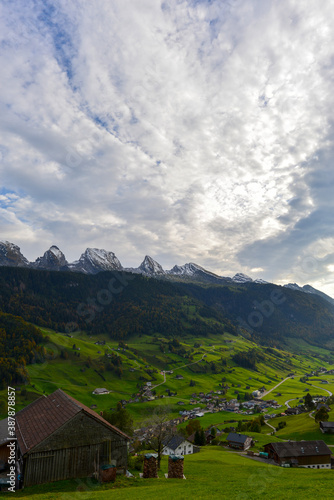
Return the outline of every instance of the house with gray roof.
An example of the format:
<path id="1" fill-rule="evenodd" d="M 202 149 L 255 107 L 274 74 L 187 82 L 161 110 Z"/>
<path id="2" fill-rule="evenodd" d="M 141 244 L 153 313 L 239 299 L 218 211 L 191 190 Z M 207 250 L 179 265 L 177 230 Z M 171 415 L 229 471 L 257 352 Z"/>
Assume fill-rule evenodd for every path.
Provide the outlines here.
<path id="1" fill-rule="evenodd" d="M 226 441 L 228 442 L 229 447 L 242 450 L 246 450 L 252 446 L 252 438 L 246 435 L 231 432 L 227 437 Z"/>
<path id="2" fill-rule="evenodd" d="M 185 437 L 180 435 L 176 435 L 171 438 L 163 442 L 164 446 L 162 454 L 167 455 L 185 455 L 194 453 L 194 444 L 184 438 Z"/>

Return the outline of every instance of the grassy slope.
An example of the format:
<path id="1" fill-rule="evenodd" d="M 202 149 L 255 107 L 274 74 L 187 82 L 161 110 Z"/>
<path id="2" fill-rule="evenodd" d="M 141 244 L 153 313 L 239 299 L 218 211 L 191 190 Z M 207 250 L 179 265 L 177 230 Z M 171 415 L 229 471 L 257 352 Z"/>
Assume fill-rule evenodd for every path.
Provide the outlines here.
<path id="1" fill-rule="evenodd" d="M 156 389 L 157 395 L 166 396 L 166 389 L 177 392 L 177 396 L 160 399 L 147 403 L 136 403 L 128 405 L 128 409 L 132 414 L 136 424 L 145 419 L 157 404 L 168 404 L 171 408 L 171 415 L 176 416 L 181 409 L 191 409 L 191 405 L 178 406 L 176 403 L 181 400 L 187 403 L 193 392 L 206 392 L 219 389 L 223 377 L 230 387 L 226 397 L 230 399 L 237 396 L 236 390 L 242 395 L 264 386 L 268 389 L 275 386 L 292 371 L 296 374 L 295 379 L 287 381 L 263 399 L 276 399 L 282 404 L 289 399 L 303 396 L 305 388 L 311 387 L 299 381 L 300 376 L 325 364 L 322 360 L 315 357 L 324 355 L 315 351 L 311 357 L 312 347 L 302 356 L 280 351 L 281 358 L 266 352 L 264 348 L 257 348 L 264 354 L 265 360 L 258 364 L 258 371 L 253 371 L 239 367 L 230 358 L 237 352 L 256 347 L 254 343 L 241 337 L 228 334 L 213 336 L 206 338 L 182 338 L 182 345 L 188 351 L 193 350 L 193 365 L 183 367 L 191 361 L 169 352 L 167 344 L 163 344 L 166 352 L 161 352 L 160 345 L 167 340 L 146 336 L 132 338 L 126 351 L 111 351 L 119 346 L 116 341 L 112 341 L 104 334 L 91 337 L 84 332 L 76 332 L 72 338 L 43 328 L 49 339 L 45 346 L 52 355 L 47 362 L 28 366 L 32 386 L 27 386 L 28 395 L 25 400 L 17 393 L 17 411 L 25 406 L 34 398 L 44 393 L 48 394 L 60 388 L 89 406 L 96 404 L 99 411 L 115 407 L 119 399 L 128 399 L 139 391 L 137 387 L 140 376 L 154 385 L 164 382 L 160 370 L 173 370 L 173 375 L 167 375 L 167 381 Z M 103 371 L 104 380 L 94 371 L 94 367 L 87 368 L 86 363 L 88 356 L 98 365 L 105 351 L 117 353 L 122 359 L 123 376 L 121 380 L 111 372 Z M 235 415 L 219 413 L 205 416 L 209 424 L 231 419 L 238 419 Z M 312 394 L 327 394 L 320 388 L 334 389 L 334 376 L 325 376 L 331 383 L 322 387 L 318 378 L 311 381 L 321 389 L 312 388 Z M 112 391 L 110 395 L 96 396 L 91 393 L 97 387 L 106 387 Z M 66 361 L 60 357 L 61 350 L 66 350 L 69 356 Z M 146 367 L 157 370 L 152 377 L 146 373 Z M 106 341 L 106 346 L 97 346 L 93 343 L 102 339 Z M 75 356 L 73 344 L 80 348 L 80 357 Z M 210 366 L 211 362 L 215 362 L 218 373 L 213 373 Z M 184 378 L 178 381 L 175 376 L 180 373 Z M 200 344 L 200 348 L 193 349 L 196 342 Z M 196 386 L 190 387 L 190 380 L 194 381 Z M 227 361 L 227 366 L 222 365 L 222 359 Z M 2 391 L 0 396 L 4 397 L 6 392 Z M 279 391 L 283 396 L 276 396 Z M 132 350 L 137 349 L 137 355 Z"/>
<path id="2" fill-rule="evenodd" d="M 16 498 L 28 498 L 32 500 L 70 499 L 84 500 L 88 498 L 92 500 L 117 499 L 127 500 L 134 499 L 148 500 L 165 499 L 182 500 L 186 498 L 207 499 L 215 499 L 220 498 L 242 500 L 254 500 L 263 496 L 267 499 L 276 500 L 280 498 L 302 500 L 321 498 L 325 500 L 332 498 L 333 478 L 333 470 L 286 469 L 261 463 L 217 447 L 207 447 L 197 454 L 185 457 L 184 470 L 187 480 L 166 480 L 162 474 L 167 471 L 167 457 L 163 458 L 160 479 L 154 480 L 146 480 L 138 479 L 138 472 L 135 479 L 119 478 L 115 485 L 98 486 L 89 482 L 69 481 L 54 484 L 51 491 L 50 485 L 28 488 L 22 492 L 16 493 Z"/>

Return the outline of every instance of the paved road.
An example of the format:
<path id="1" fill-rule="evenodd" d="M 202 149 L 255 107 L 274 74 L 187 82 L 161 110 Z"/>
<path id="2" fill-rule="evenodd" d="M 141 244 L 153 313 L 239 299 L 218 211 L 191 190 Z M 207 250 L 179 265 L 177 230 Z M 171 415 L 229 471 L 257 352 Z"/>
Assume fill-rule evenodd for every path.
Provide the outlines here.
<path id="1" fill-rule="evenodd" d="M 275 431 L 276 433 L 276 428 L 270 424 L 266 421 L 265 420 L 265 424 Z M 271 431 L 270 433 L 267 433 L 267 435 L 271 435 Z"/>
<path id="2" fill-rule="evenodd" d="M 290 376 L 286 378 L 279 383 L 275 386 L 269 390 L 263 393 L 258 399 L 261 399 L 270 393 L 282 384 L 287 380 L 293 377 L 294 376 Z"/>
<path id="3" fill-rule="evenodd" d="M 332 396 L 333 395 L 332 392 L 322 387 L 319 387 L 312 384 L 312 386 L 321 390 L 323 390 L 329 394 L 329 396 Z"/>
<path id="4" fill-rule="evenodd" d="M 289 402 L 299 399 L 300 398 L 294 398 L 292 399 L 291 399 L 285 402 L 284 405 L 288 408 L 290 408 Z"/>

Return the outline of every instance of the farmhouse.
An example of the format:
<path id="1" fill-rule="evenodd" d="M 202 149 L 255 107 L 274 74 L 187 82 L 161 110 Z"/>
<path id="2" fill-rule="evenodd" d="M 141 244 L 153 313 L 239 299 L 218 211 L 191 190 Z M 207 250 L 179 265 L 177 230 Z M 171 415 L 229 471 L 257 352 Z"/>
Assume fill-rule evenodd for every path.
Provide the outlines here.
<path id="1" fill-rule="evenodd" d="M 97 395 L 109 394 L 110 390 L 109 392 L 106 388 L 96 388 L 92 393 L 92 394 Z"/>
<path id="2" fill-rule="evenodd" d="M 331 468 L 331 451 L 325 443 L 321 440 L 315 440 L 317 441 L 284 442 L 270 443 L 264 446 L 264 450 L 268 453 L 268 456 L 280 465 L 286 463 L 297 463 L 300 467 L 311 468 Z"/>
<path id="3" fill-rule="evenodd" d="M 18 446 L 18 457 L 19 473 L 24 476 L 21 486 L 27 486 L 61 480 L 93 476 L 97 477 L 101 466 L 105 464 L 115 465 L 120 470 L 126 469 L 127 463 L 127 446 L 130 438 L 118 429 L 110 424 L 95 412 L 59 389 L 47 397 L 43 396 L 16 414 L 16 434 Z"/>
<path id="4" fill-rule="evenodd" d="M 251 447 L 252 443 L 252 438 L 245 435 L 235 433 L 231 432 L 227 437 L 226 441 L 227 440 L 229 447 L 244 450 L 246 450 Z"/>
<path id="5" fill-rule="evenodd" d="M 185 455 L 194 453 L 194 445 L 190 442 L 186 440 L 183 436 L 176 435 L 169 439 L 163 443 L 164 447 L 162 453 L 165 455 Z"/>
<path id="6" fill-rule="evenodd" d="M 334 433 L 334 422 L 322 422 L 321 420 L 320 425 L 320 429 L 322 433 Z"/>

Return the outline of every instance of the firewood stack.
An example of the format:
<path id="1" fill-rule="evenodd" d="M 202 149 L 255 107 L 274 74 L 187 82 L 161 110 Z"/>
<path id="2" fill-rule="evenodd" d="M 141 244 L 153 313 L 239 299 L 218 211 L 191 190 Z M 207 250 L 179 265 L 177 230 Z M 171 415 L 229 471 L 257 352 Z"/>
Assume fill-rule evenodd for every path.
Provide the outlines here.
<path id="1" fill-rule="evenodd" d="M 157 459 L 158 455 L 156 454 L 146 454 L 144 458 L 143 473 L 143 478 L 158 478 L 158 468 Z"/>
<path id="2" fill-rule="evenodd" d="M 181 455 L 171 455 L 170 457 L 169 455 L 168 466 L 168 478 L 178 478 L 183 479 L 184 475 L 184 457 Z"/>

